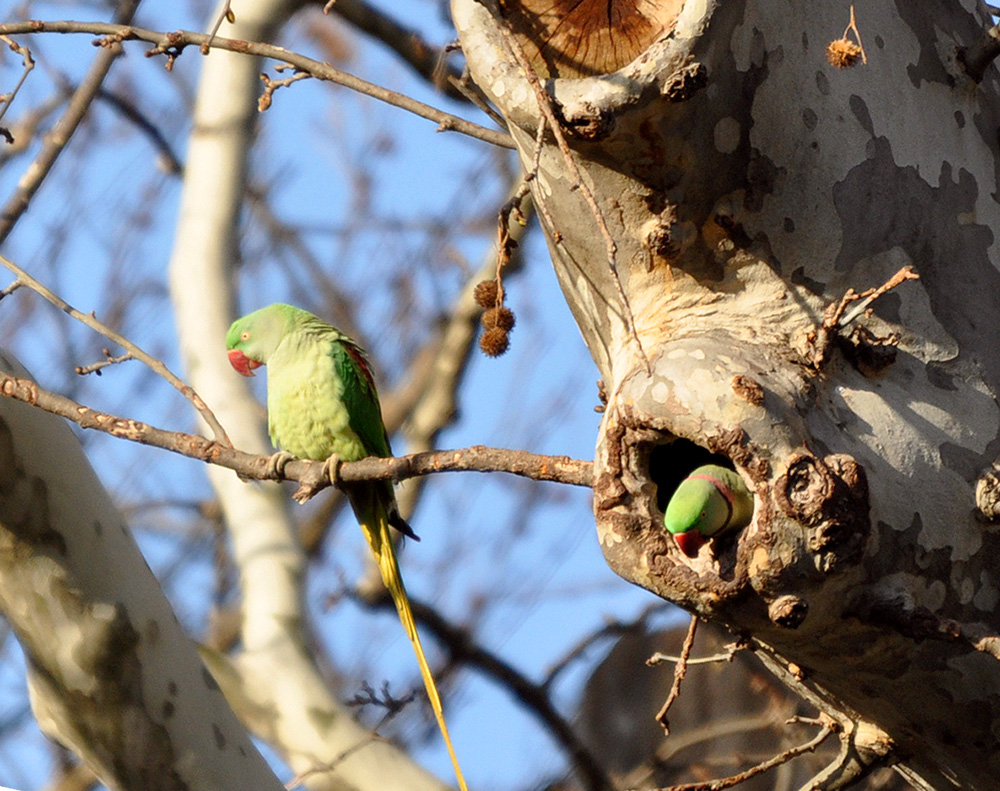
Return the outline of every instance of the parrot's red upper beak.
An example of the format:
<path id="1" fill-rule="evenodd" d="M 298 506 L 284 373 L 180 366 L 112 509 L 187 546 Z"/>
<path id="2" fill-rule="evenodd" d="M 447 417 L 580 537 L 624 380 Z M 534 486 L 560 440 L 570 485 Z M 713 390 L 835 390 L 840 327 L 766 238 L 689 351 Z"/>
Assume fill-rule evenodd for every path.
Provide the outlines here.
<path id="1" fill-rule="evenodd" d="M 699 550 L 706 542 L 705 538 L 696 530 L 690 530 L 688 531 L 674 534 L 674 538 L 681 550 L 689 557 L 693 558 L 697 556 Z"/>
<path id="2" fill-rule="evenodd" d="M 254 376 L 253 369 L 260 367 L 261 363 L 255 360 L 249 359 L 240 349 L 233 349 L 228 352 L 229 361 L 234 369 L 240 374 L 246 377 Z"/>

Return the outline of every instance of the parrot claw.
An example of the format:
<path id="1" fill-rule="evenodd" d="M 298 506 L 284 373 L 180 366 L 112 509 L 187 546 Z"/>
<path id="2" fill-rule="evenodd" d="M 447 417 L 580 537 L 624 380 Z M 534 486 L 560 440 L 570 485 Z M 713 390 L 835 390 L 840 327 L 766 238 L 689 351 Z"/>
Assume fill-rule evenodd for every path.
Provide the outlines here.
<path id="1" fill-rule="evenodd" d="M 268 458 L 266 469 L 267 477 L 280 480 L 284 478 L 284 472 L 285 466 L 297 457 L 285 451 L 278 451 Z"/>
<path id="2" fill-rule="evenodd" d="M 293 499 L 300 504 L 303 504 L 313 497 L 327 483 L 336 486 L 339 480 L 339 468 L 342 461 L 337 454 L 333 454 L 324 461 L 318 475 L 300 478 L 300 486 L 293 495 Z"/>
<path id="3" fill-rule="evenodd" d="M 342 462 L 338 455 L 334 453 L 323 462 L 323 472 L 332 486 L 337 486 L 339 479 L 339 470 Z"/>

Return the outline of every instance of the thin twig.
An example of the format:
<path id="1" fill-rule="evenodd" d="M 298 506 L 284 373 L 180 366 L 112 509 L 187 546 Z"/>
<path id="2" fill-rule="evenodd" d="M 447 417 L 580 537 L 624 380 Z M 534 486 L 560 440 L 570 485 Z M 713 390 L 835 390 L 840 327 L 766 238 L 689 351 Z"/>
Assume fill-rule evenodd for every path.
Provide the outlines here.
<path id="1" fill-rule="evenodd" d="M 207 39 L 200 47 L 200 51 L 202 55 L 208 55 L 209 51 L 224 19 L 234 25 L 236 18 L 232 9 L 230 0 L 227 0 L 225 6 L 220 12 Z"/>
<path id="2" fill-rule="evenodd" d="M 439 131 L 456 131 L 503 148 L 514 148 L 513 140 L 507 133 L 486 128 L 418 101 L 407 96 L 369 82 L 324 63 L 275 45 L 216 37 L 210 47 L 289 63 L 297 69 L 325 81 L 332 82 L 372 97 L 438 123 Z M 209 40 L 208 35 L 182 30 L 166 33 L 130 26 L 109 23 L 64 21 L 35 21 L 0 24 L 0 34 L 55 33 L 87 33 L 108 37 L 94 42 L 102 47 L 107 40 L 114 43 L 132 40 L 145 41 L 154 45 L 145 55 L 167 54 L 169 63 L 188 46 L 200 46 Z"/>
<path id="3" fill-rule="evenodd" d="M 248 453 L 199 435 L 164 430 L 145 423 L 92 409 L 66 397 L 42 389 L 35 382 L 0 371 L 0 394 L 64 417 L 86 429 L 95 429 L 116 437 L 163 449 L 233 470 L 245 477 L 260 480 L 289 480 L 307 483 L 317 491 L 331 484 L 320 461 L 292 460 L 279 473 L 269 462 L 272 457 Z M 397 480 L 451 471 L 504 472 L 532 479 L 588 487 L 593 485 L 593 463 L 562 456 L 548 456 L 515 450 L 477 446 L 460 449 L 422 452 L 406 456 L 382 458 L 375 457 L 340 464 L 337 480 L 347 483 L 372 480 Z"/>
<path id="4" fill-rule="evenodd" d="M 835 729 L 834 724 L 826 724 L 814 738 L 804 744 L 790 748 L 779 754 L 744 771 L 732 776 L 705 782 L 699 782 L 674 785 L 656 791 L 719 791 L 735 786 L 807 752 L 813 752 Z"/>
<path id="5" fill-rule="evenodd" d="M 289 791 L 302 785 L 308 779 L 320 774 L 327 774 L 333 771 L 349 757 L 363 747 L 377 741 L 386 740 L 377 732 L 415 698 L 413 691 L 402 698 L 395 698 L 390 695 L 387 681 L 383 685 L 382 698 L 378 697 L 374 690 L 367 682 L 363 682 L 362 690 L 363 694 L 356 695 L 355 698 L 346 702 L 348 706 L 358 706 L 372 704 L 383 706 L 386 711 L 372 730 L 361 740 L 337 754 L 331 761 L 301 772 L 286 783 L 285 788 Z"/>
<path id="6" fill-rule="evenodd" d="M 838 328 L 844 328 L 857 318 L 877 299 L 893 288 L 908 280 L 915 280 L 920 278 L 911 265 L 906 265 L 896 272 L 892 277 L 879 287 L 870 289 L 855 297 L 862 300 L 850 312 L 845 314 L 838 322 Z"/>
<path id="7" fill-rule="evenodd" d="M 28 207 L 32 199 L 73 135 L 92 103 L 113 63 L 121 53 L 121 47 L 107 46 L 94 60 L 80 84 L 69 101 L 62 115 L 44 140 L 40 150 L 19 181 L 17 187 L 0 211 L 0 246 L 4 242 Z M 140 0 L 127 0 L 120 5 L 115 17 L 117 23 L 129 23 Z M 18 24 L 0 26 L 0 34 L 30 33 L 33 21 Z M 125 25 L 112 23 L 112 27 L 121 28 Z"/>
<path id="8" fill-rule="evenodd" d="M 102 351 L 106 359 L 87 366 L 77 366 L 74 371 L 79 375 L 86 375 L 91 373 L 95 373 L 100 376 L 104 368 L 130 360 L 136 359 L 130 351 L 124 354 L 116 357 L 112 355 L 109 349 L 105 348 Z"/>
<path id="9" fill-rule="evenodd" d="M 0 41 L 7 43 L 11 51 L 20 54 L 22 58 L 23 70 L 21 75 L 13 90 L 9 93 L 4 95 L 0 95 L 0 104 L 2 104 L 2 109 L 0 109 L 0 120 L 2 120 L 17 94 L 25 82 L 29 74 L 33 69 L 35 64 L 29 49 L 24 46 L 19 44 L 9 37 L 5 35 L 0 35 Z M 8 142 L 13 144 L 14 140 L 8 136 Z"/>
<path id="10" fill-rule="evenodd" d="M 867 58 L 861 38 L 860 33 L 856 23 L 855 8 L 853 4 L 850 7 L 850 15 L 849 22 L 845 30 L 843 37 L 846 39 L 849 32 L 853 32 L 862 58 L 862 62 L 867 66 Z"/>
<path id="11" fill-rule="evenodd" d="M 736 654 L 741 650 L 745 650 L 747 646 L 738 642 L 727 644 L 725 652 L 715 654 L 710 656 L 704 657 L 691 658 L 687 659 L 687 666 L 727 662 L 732 662 Z M 662 663 L 680 663 L 684 657 L 670 655 L 656 652 L 646 660 L 646 665 L 651 666 L 655 666 Z"/>
<path id="12" fill-rule="evenodd" d="M 161 168 L 169 175 L 180 175 L 183 171 L 183 163 L 165 136 L 151 119 L 139 109 L 133 101 L 104 88 L 100 88 L 97 98 L 108 104 L 116 111 L 145 134 L 159 155 Z"/>
<path id="13" fill-rule="evenodd" d="M 73 307 L 31 276 L 22 268 L 0 255 L 0 263 L 16 275 L 23 284 L 61 310 L 130 352 L 132 356 L 141 361 L 166 380 L 191 402 L 211 429 L 217 441 L 231 447 L 231 443 L 225 431 L 212 412 L 193 388 L 170 371 L 165 364 L 101 322 L 92 314 L 84 314 Z"/>
<path id="14" fill-rule="evenodd" d="M 540 686 L 547 689 L 552 687 L 559 676 L 573 663 L 581 658 L 589 648 L 602 639 L 621 636 L 635 630 L 644 629 L 650 617 L 670 605 L 664 602 L 656 602 L 646 607 L 637 617 L 627 622 L 616 620 L 605 624 L 593 632 L 584 637 L 547 671 Z"/>
<path id="15" fill-rule="evenodd" d="M 270 79 L 267 74 L 261 72 L 260 77 L 265 87 L 263 92 L 258 99 L 258 108 L 259 112 L 264 112 L 271 106 L 273 99 L 273 92 L 279 88 L 287 87 L 293 83 L 305 79 L 309 79 L 314 76 L 305 72 L 297 71 L 291 76 L 277 80 Z"/>
<path id="16" fill-rule="evenodd" d="M 574 182 L 573 186 L 579 190 L 595 219 L 605 244 L 607 261 L 617 293 L 622 305 L 625 323 L 630 335 L 637 347 L 647 373 L 651 373 L 650 363 L 639 338 L 630 304 L 623 288 L 616 263 L 617 246 L 594 195 L 585 181 L 567 142 L 550 97 L 506 21 L 501 19 L 498 26 L 518 65 L 524 73 L 535 94 L 537 103 L 544 120 L 539 122 L 551 129 L 568 171 Z"/>
<path id="17" fill-rule="evenodd" d="M 590 750 L 579 738 L 574 728 L 556 709 L 546 689 L 525 676 L 506 661 L 480 644 L 469 631 L 450 622 L 433 607 L 410 596 L 410 602 L 417 623 L 435 636 L 447 650 L 452 661 L 477 669 L 505 688 L 546 726 L 552 736 L 567 753 L 573 767 L 588 791 L 610 791 L 613 787 L 611 780 Z M 359 595 L 353 591 L 346 594 L 373 607 L 393 607 L 391 598 L 385 588 L 377 588 L 371 594 Z"/>
<path id="18" fill-rule="evenodd" d="M 848 288 L 843 297 L 837 302 L 829 304 L 824 313 L 824 317 L 820 327 L 812 332 L 809 341 L 812 349 L 810 361 L 814 368 L 819 369 L 827 362 L 831 353 L 835 336 L 843 329 L 867 310 L 873 301 L 907 280 L 920 279 L 911 265 L 905 265 L 880 286 L 858 293 L 852 288 Z M 849 305 L 861 299 L 860 304 L 849 313 L 845 314 Z"/>
<path id="19" fill-rule="evenodd" d="M 667 716 L 669 710 L 679 696 L 681 683 L 686 675 L 689 657 L 693 644 L 698 622 L 698 615 L 692 615 L 688 630 L 683 642 L 679 659 L 676 665 L 672 685 L 666 700 L 654 719 L 662 725 L 665 735 L 669 735 L 670 731 Z"/>
<path id="20" fill-rule="evenodd" d="M 0 300 L 8 296 L 13 293 L 20 288 L 24 286 L 24 283 L 19 279 L 15 279 L 12 283 L 1 291 L 0 292 Z"/>

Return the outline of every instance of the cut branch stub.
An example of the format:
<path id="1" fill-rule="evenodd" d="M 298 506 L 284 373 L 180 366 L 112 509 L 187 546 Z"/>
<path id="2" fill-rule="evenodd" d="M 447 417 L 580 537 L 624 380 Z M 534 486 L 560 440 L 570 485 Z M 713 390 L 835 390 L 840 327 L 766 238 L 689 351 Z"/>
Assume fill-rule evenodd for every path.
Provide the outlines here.
<path id="1" fill-rule="evenodd" d="M 500 11 L 523 47 L 537 73 L 542 76 L 577 77 L 613 72 L 630 62 L 640 54 L 656 39 L 671 29 L 684 0 L 577 0 L 499 0 Z"/>

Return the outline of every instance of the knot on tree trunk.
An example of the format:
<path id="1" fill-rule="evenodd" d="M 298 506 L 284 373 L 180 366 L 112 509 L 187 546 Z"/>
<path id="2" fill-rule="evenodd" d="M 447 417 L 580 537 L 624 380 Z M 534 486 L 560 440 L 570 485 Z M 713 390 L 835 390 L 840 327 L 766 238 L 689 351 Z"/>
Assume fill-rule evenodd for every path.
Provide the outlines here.
<path id="1" fill-rule="evenodd" d="M 806 450 L 793 453 L 784 472 L 775 480 L 774 500 L 784 514 L 808 529 L 808 546 L 820 571 L 831 574 L 840 563 L 855 564 L 863 554 L 870 532 L 867 479 L 862 467 L 848 454 L 834 454 L 821 460 Z"/>

